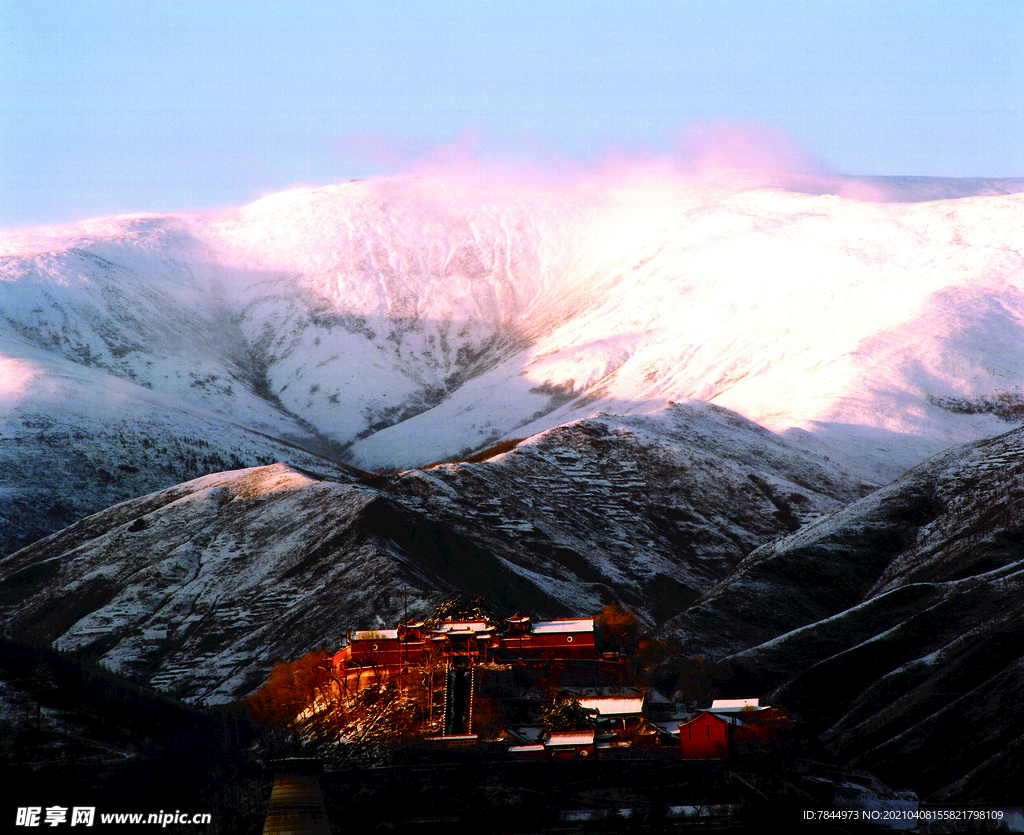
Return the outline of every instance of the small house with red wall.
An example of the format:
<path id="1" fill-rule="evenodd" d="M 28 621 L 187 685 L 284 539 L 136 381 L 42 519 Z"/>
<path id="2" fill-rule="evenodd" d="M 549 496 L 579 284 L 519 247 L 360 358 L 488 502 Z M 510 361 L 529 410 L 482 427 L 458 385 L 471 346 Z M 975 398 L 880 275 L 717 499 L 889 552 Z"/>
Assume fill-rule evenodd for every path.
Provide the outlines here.
<path id="1" fill-rule="evenodd" d="M 731 723 L 728 719 L 707 711 L 702 711 L 690 720 L 679 723 L 678 732 L 680 740 L 680 752 L 682 759 L 692 759 L 703 760 L 707 759 L 728 760 Z"/>

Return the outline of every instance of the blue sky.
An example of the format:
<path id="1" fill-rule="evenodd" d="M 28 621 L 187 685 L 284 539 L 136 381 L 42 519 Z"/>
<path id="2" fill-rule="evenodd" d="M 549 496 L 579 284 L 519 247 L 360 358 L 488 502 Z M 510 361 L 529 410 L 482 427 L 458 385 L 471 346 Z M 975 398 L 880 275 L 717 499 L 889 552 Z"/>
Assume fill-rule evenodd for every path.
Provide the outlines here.
<path id="1" fill-rule="evenodd" d="M 975 2 L 851 0 L 619 2 L 486 2 L 258 2 L 165 2 L 4 0 L 0 5 L 0 227 L 53 222 L 118 212 L 187 210 L 237 205 L 291 185 L 326 183 L 396 171 L 433 149 L 479 135 L 475 152 L 488 158 L 563 157 L 586 162 L 606 155 L 669 151 L 680 132 L 709 121 L 754 124 L 780 131 L 839 173 L 1024 177 L 1024 2 L 993 0 Z"/>

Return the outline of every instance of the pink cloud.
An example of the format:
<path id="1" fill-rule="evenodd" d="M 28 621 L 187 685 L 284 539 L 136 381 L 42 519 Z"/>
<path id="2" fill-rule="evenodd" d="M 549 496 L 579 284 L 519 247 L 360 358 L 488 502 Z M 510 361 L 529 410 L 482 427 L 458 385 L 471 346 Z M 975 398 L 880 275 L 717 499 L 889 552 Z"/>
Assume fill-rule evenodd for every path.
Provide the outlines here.
<path id="1" fill-rule="evenodd" d="M 778 128 L 750 123 L 716 121 L 682 127 L 671 136 L 671 150 L 612 147 L 595 159 L 572 159 L 552 149 L 537 137 L 524 137 L 510 148 L 508 143 L 496 151 L 496 143 L 482 131 L 468 131 L 453 142 L 432 146 L 428 143 L 367 134 L 347 139 L 342 150 L 391 174 L 441 177 L 449 181 L 482 186 L 493 184 L 597 190 L 620 187 L 698 187 L 705 185 L 742 190 L 768 187 L 785 188 L 808 193 L 831 193 L 864 200 L 884 199 L 880 190 L 865 183 L 834 174 L 825 163 Z"/>

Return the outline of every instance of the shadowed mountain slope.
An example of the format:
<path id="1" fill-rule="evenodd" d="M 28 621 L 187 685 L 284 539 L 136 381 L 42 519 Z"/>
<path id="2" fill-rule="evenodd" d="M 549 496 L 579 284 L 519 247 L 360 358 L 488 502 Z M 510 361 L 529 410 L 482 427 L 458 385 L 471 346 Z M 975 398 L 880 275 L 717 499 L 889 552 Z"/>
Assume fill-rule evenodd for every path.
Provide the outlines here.
<path id="1" fill-rule="evenodd" d="M 786 538 L 758 548 L 731 574 L 687 611 L 664 626 L 693 650 L 729 660 L 744 683 L 812 722 L 829 748 L 845 759 L 906 783 L 910 774 L 919 792 L 1002 802 L 1010 798 L 1021 774 L 1019 737 L 1024 727 L 1024 478 L 1024 430 L 950 451 L 916 468 L 892 484 Z"/>
<path id="2" fill-rule="evenodd" d="M 675 615 L 734 567 L 749 550 L 847 502 L 866 488 L 855 479 L 730 412 L 697 403 L 676 405 L 650 416 L 599 416 L 543 433 L 487 460 L 375 477 L 350 485 L 321 481 L 281 465 L 212 475 L 110 508 L 0 561 L 0 611 L 12 635 L 52 643 L 190 699 L 225 700 L 245 694 L 262 681 L 274 661 L 300 655 L 315 645 L 337 646 L 337 635 L 352 627 L 390 627 L 405 613 L 424 613 L 437 595 L 454 591 L 483 596 L 510 613 L 517 609 L 554 616 L 594 612 L 612 600 L 627 600 L 650 624 Z"/>

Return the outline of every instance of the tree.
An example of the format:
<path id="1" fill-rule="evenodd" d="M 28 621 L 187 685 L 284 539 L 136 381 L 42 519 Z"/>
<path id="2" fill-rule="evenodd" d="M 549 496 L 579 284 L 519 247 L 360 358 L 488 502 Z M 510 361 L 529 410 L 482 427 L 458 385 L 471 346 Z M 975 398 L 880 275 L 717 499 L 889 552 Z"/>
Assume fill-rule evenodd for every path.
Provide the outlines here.
<path id="1" fill-rule="evenodd" d="M 595 729 L 597 710 L 584 708 L 577 699 L 570 697 L 566 698 L 554 699 L 550 705 L 541 710 L 541 725 L 548 732 L 586 730 Z"/>
<path id="2" fill-rule="evenodd" d="M 792 727 L 792 721 L 781 711 L 774 708 L 760 711 L 745 710 L 739 714 L 740 723 L 736 728 L 734 734 L 734 743 L 737 755 L 749 765 L 765 765 L 784 756 L 786 752 L 780 733 L 784 737 Z"/>
<path id="3" fill-rule="evenodd" d="M 611 603 L 604 607 L 595 618 L 595 640 L 599 651 L 616 651 L 628 656 L 636 649 L 642 634 L 642 625 L 636 612 L 617 603 Z"/>
<path id="4" fill-rule="evenodd" d="M 323 648 L 309 652 L 297 660 L 278 662 L 272 670 L 267 681 L 256 693 L 246 699 L 254 718 L 267 724 L 289 725 L 324 692 L 331 656 Z"/>
<path id="5" fill-rule="evenodd" d="M 725 685 L 733 679 L 735 673 L 729 664 L 721 661 L 714 662 L 703 656 L 691 656 L 675 655 L 666 665 L 662 673 L 666 686 L 666 692 L 674 692 L 682 700 L 708 704 L 722 693 Z"/>
<path id="6" fill-rule="evenodd" d="M 628 670 L 630 677 L 636 684 L 644 686 L 649 685 L 652 674 L 675 655 L 676 648 L 665 641 L 653 638 L 646 634 L 636 612 L 616 602 L 604 607 L 595 618 L 595 641 L 600 651 L 615 651 L 628 658 Z"/>
<path id="7" fill-rule="evenodd" d="M 432 627 L 447 620 L 461 621 L 470 620 L 483 620 L 489 625 L 500 625 L 500 619 L 492 605 L 482 597 L 471 597 L 460 594 L 453 594 L 442 598 L 436 603 L 432 612 L 426 623 Z"/>

